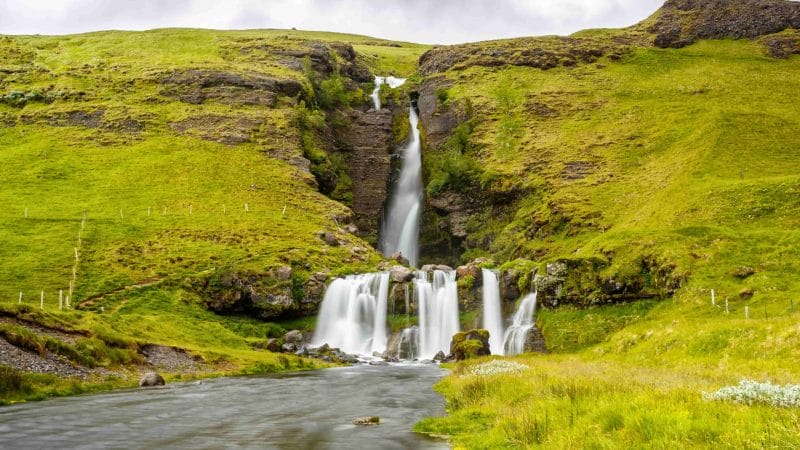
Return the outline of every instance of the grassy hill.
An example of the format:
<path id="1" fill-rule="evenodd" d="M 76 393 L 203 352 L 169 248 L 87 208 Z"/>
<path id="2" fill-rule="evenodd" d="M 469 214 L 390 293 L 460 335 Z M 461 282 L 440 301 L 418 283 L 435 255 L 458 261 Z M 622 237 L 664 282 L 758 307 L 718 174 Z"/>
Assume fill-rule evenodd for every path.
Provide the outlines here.
<path id="1" fill-rule="evenodd" d="M 319 193 L 307 159 L 316 137 L 301 128 L 298 118 L 313 115 L 317 93 L 309 78 L 309 69 L 324 79 L 359 65 L 362 77 L 375 73 L 411 74 L 424 47 L 358 36 L 278 30 L 230 31 L 168 29 L 143 32 L 104 32 L 60 37 L 32 36 L 0 37 L 0 200 L 0 301 L 9 334 L 22 335 L 38 322 L 86 334 L 88 339 L 110 334 L 139 346 L 152 343 L 183 348 L 207 360 L 207 371 L 276 370 L 319 365 L 285 357 L 252 349 L 250 345 L 281 333 L 282 327 L 245 316 L 219 316 L 207 310 L 196 284 L 222 273 L 271 273 L 281 266 L 291 267 L 291 278 L 272 288 L 295 295 L 313 273 L 337 274 L 374 269 L 379 256 L 367 243 L 342 228 L 352 215 L 348 208 Z M 348 80 L 348 86 L 332 93 L 351 97 L 354 104 L 366 101 L 361 85 Z M 331 231 L 341 245 L 326 245 L 318 233 Z M 64 301 L 83 310 L 59 311 L 59 290 Z M 98 353 L 96 364 L 115 368 L 117 363 Z M 78 341 L 77 353 L 88 353 Z"/>
<path id="2" fill-rule="evenodd" d="M 427 154 L 429 198 L 464 196 L 465 235 L 457 241 L 464 259 L 485 255 L 501 262 L 522 258 L 542 262 L 586 262 L 594 274 L 577 287 L 582 305 L 539 310 L 538 323 L 552 352 L 561 355 L 515 358 L 530 369 L 489 378 L 471 374 L 476 363 L 459 366 L 439 387 L 449 400 L 451 417 L 422 422 L 419 431 L 454 435 L 455 447 L 646 448 L 729 446 L 738 448 L 798 446 L 798 410 L 704 402 L 702 394 L 747 378 L 778 383 L 798 382 L 800 270 L 800 171 L 798 58 L 789 52 L 776 56 L 770 42 L 785 41 L 795 50 L 800 36 L 795 29 L 744 40 L 691 38 L 676 48 L 657 48 L 649 26 L 661 18 L 658 14 L 643 24 L 624 30 L 589 30 L 570 37 L 496 41 L 433 50 L 422 58 L 428 92 L 436 93 L 437 103 L 428 123 L 438 130 L 444 117 L 458 117 L 458 125 Z M 657 299 L 601 306 L 605 282 L 652 287 Z M 428 219 L 446 226 L 455 216 L 444 208 Z"/>
<path id="3" fill-rule="evenodd" d="M 419 431 L 451 435 L 457 447 L 531 446 L 613 448 L 708 447 L 722 442 L 735 448 L 800 446 L 798 410 L 705 401 L 702 394 L 747 378 L 778 383 L 797 382 L 800 351 L 800 249 L 800 117 L 796 106 L 800 100 L 800 36 L 798 31 L 747 26 L 758 33 L 725 37 L 726 27 L 707 29 L 708 12 L 686 11 L 692 2 L 671 0 L 668 11 L 626 30 L 590 30 L 570 36 L 505 40 L 435 48 L 347 35 L 278 30 L 231 31 L 162 30 L 140 33 L 107 32 L 65 37 L 4 37 L 0 43 L 0 173 L 5 184 L 0 192 L 0 334 L 19 346 L 117 372 L 110 377 L 97 370 L 88 377 L 100 387 L 131 383 L 145 343 L 179 347 L 204 358 L 203 369 L 177 376 L 317 367 L 316 363 L 252 348 L 288 328 L 309 328 L 309 320 L 282 323 L 244 311 L 224 316 L 209 311 L 209 300 L 230 301 L 216 290 L 231 273 L 275 297 L 285 293 L 299 304 L 312 278 L 374 269 L 380 258 L 367 242 L 348 230 L 347 178 L 337 179 L 330 198 L 319 193 L 319 179 L 340 175 L 342 162 L 321 151 L 342 110 L 365 103 L 371 73 L 409 76 L 420 97 L 428 204 L 422 239 L 430 257 L 462 262 L 484 255 L 505 266 L 536 266 L 545 278 L 548 263 L 564 263 L 573 271 L 560 306 L 539 310 L 538 323 L 553 354 L 512 359 L 530 368 L 488 378 L 471 372 L 482 360 L 461 365 L 439 387 L 448 399 L 450 416 L 421 422 Z M 27 373 L 7 400 L 87 390 L 87 384 Z M 58 291 L 68 292 L 73 281 L 72 310 L 58 311 Z M 713 15 L 739 11 L 732 2 L 719 2 Z M 72 333 L 74 342 L 54 342 L 55 331 Z M 774 13 L 760 4 L 780 2 L 753 0 L 747 6 Z M 758 14 L 738 14 L 752 24 Z"/>

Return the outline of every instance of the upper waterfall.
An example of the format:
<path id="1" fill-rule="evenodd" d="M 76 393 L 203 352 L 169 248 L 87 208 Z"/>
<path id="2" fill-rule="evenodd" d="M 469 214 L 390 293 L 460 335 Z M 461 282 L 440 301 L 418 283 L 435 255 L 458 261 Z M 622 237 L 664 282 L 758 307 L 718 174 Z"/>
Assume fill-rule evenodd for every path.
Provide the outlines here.
<path id="1" fill-rule="evenodd" d="M 381 103 L 379 94 L 381 85 L 385 84 L 394 89 L 401 86 L 405 83 L 406 79 L 393 77 L 394 76 L 383 77 L 379 76 L 375 76 L 374 83 L 374 88 L 372 93 L 370 96 L 373 102 L 374 109 L 379 110 L 381 109 Z"/>
<path id="2" fill-rule="evenodd" d="M 409 111 L 409 119 L 411 131 L 411 136 L 407 145 L 400 152 L 402 160 L 400 175 L 396 185 L 392 190 L 386 213 L 382 224 L 381 237 L 381 249 L 385 255 L 390 256 L 399 251 L 409 262 L 412 267 L 417 265 L 419 251 L 418 246 L 419 224 L 423 196 L 420 133 L 418 127 L 418 116 L 413 104 Z"/>

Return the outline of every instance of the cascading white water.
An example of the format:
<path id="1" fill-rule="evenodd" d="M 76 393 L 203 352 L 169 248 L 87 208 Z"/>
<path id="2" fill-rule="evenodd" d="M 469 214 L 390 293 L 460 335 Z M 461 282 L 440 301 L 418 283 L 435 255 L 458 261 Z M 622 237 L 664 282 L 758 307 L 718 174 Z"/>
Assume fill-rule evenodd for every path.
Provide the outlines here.
<path id="1" fill-rule="evenodd" d="M 416 325 L 402 330 L 398 339 L 397 340 L 397 345 L 395 350 L 395 354 L 398 358 L 411 360 L 416 359 L 419 355 L 419 329 Z"/>
<path id="2" fill-rule="evenodd" d="M 516 355 L 524 352 L 525 341 L 529 330 L 534 326 L 537 297 L 536 291 L 525 296 L 519 305 L 518 309 L 514 315 L 512 325 L 505 331 L 503 348 L 505 355 Z"/>
<path id="3" fill-rule="evenodd" d="M 373 102 L 374 109 L 379 110 L 381 109 L 381 105 L 380 98 L 379 94 L 381 85 L 386 84 L 391 88 L 394 89 L 404 84 L 407 79 L 396 78 L 392 76 L 385 77 L 375 76 L 373 93 L 370 96 Z"/>
<path id="4" fill-rule="evenodd" d="M 312 344 L 317 347 L 326 344 L 348 353 L 371 355 L 374 351 L 384 352 L 387 342 L 387 303 L 389 283 L 389 272 L 347 276 L 343 279 L 335 279 L 327 289 L 322 303 Z"/>
<path id="5" fill-rule="evenodd" d="M 503 326 L 500 299 L 499 284 L 497 274 L 493 271 L 486 269 L 482 269 L 483 287 L 483 292 L 482 296 L 483 304 L 483 328 L 488 330 L 490 334 L 489 340 L 490 350 L 493 355 L 503 355 L 503 340 L 504 330 Z"/>
<path id="6" fill-rule="evenodd" d="M 421 169 L 421 155 L 420 134 L 418 128 L 418 118 L 415 108 L 411 105 L 409 115 L 411 138 L 401 153 L 402 161 L 399 180 L 392 192 L 385 217 L 382 225 L 381 240 L 381 247 L 384 254 L 389 256 L 400 251 L 404 257 L 408 259 L 411 266 L 416 266 L 418 258 L 418 242 L 420 211 L 423 195 Z"/>
<path id="7" fill-rule="evenodd" d="M 418 345 L 420 358 L 432 359 L 440 350 L 448 355 L 452 336 L 460 330 L 458 310 L 458 301 L 457 288 L 454 271 L 438 271 L 433 272 L 433 282 L 428 281 L 428 272 L 418 272 L 417 277 L 414 281 L 414 292 L 418 307 L 419 320 Z"/>

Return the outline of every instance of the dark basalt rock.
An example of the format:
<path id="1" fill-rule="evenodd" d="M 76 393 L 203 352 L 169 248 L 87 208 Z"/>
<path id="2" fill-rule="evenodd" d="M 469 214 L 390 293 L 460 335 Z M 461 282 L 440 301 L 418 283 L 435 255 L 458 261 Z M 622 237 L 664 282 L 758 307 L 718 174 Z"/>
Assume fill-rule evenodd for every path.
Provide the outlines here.
<path id="1" fill-rule="evenodd" d="M 224 104 L 237 105 L 247 105 L 274 106 L 278 95 L 293 97 L 299 95 L 303 90 L 302 84 L 296 80 L 272 78 L 261 74 L 245 74 L 208 70 L 192 69 L 172 73 L 163 77 L 160 82 L 164 87 L 162 94 L 177 98 L 181 101 L 194 104 L 201 104 L 208 100 L 213 100 Z"/>
<path id="2" fill-rule="evenodd" d="M 791 28 L 800 28 L 800 3 L 782 0 L 668 0 L 661 9 L 657 21 L 648 31 L 656 34 L 654 45 L 664 48 L 679 48 L 690 44 L 700 39 L 754 38 L 779 32 Z"/>
<path id="3" fill-rule="evenodd" d="M 360 235 L 365 236 L 377 236 L 388 194 L 387 183 L 390 173 L 390 157 L 394 149 L 392 130 L 392 111 L 386 109 L 366 112 L 355 110 L 346 113 L 349 126 L 336 130 L 336 149 L 344 155 L 347 163 L 347 171 L 352 183 L 352 201 L 350 206 L 353 211 L 355 224 Z"/>
<path id="4" fill-rule="evenodd" d="M 544 336 L 539 328 L 534 325 L 528 332 L 526 336 L 524 347 L 524 352 L 529 353 L 548 353 Z"/>

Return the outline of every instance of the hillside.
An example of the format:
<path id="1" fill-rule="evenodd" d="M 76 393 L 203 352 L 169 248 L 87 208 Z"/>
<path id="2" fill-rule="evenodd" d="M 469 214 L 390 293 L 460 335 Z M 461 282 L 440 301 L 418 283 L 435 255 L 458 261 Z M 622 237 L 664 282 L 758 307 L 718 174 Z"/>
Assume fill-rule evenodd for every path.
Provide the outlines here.
<path id="1" fill-rule="evenodd" d="M 800 184 L 799 79 L 800 35 L 797 30 L 800 5 L 781 1 L 669 2 L 644 23 L 623 30 L 588 30 L 571 36 L 494 41 L 433 49 L 422 56 L 421 113 L 432 149 L 426 154 L 428 206 L 425 234 L 429 259 L 490 257 L 507 268 L 538 266 L 533 282 L 545 307 L 537 318 L 550 351 L 573 356 L 518 357 L 534 371 L 500 376 L 495 383 L 470 375 L 471 365 L 461 367 L 439 387 L 450 401 L 452 417 L 424 422 L 419 430 L 455 436 L 455 445 L 473 448 L 503 445 L 565 447 L 708 446 L 722 441 L 734 447 L 797 445 L 796 411 L 737 409 L 704 402 L 700 394 L 746 378 L 784 383 L 797 381 L 798 332 Z"/>
<path id="2" fill-rule="evenodd" d="M 466 267 L 458 282 L 464 326 L 477 324 L 481 266 L 498 268 L 505 310 L 513 310 L 522 292 L 537 290 L 540 308 L 536 320 L 551 354 L 509 358 L 525 367 L 488 380 L 471 372 L 486 359 L 461 364 L 437 387 L 448 399 L 450 417 L 422 421 L 418 431 L 451 436 L 456 447 L 702 447 L 721 442 L 736 448 L 800 445 L 797 410 L 704 401 L 702 394 L 745 379 L 797 384 L 800 335 L 797 319 L 800 306 L 800 77 L 800 3 L 777 0 L 670 0 L 650 18 L 629 28 L 434 47 L 348 35 L 282 30 L 218 31 L 181 29 L 0 38 L 0 204 L 0 365 L 14 363 L 23 386 L 0 399 L 16 400 L 131 384 L 147 363 L 158 365 L 161 353 L 174 355 L 165 370 L 172 378 L 313 368 L 325 363 L 259 349 L 291 329 L 310 330 L 327 284 L 337 276 L 388 268 L 375 247 L 396 164 L 395 152 L 408 134 L 408 101 L 418 102 L 426 199 L 420 237 L 422 262 Z M 374 74 L 409 77 L 402 89 L 379 89 L 385 109 L 369 110 Z M 32 365 L 13 359 L 22 348 L 39 355 Z M 59 292 L 70 295 L 72 309 L 59 310 Z M 409 324 L 406 315 L 389 319 L 393 329 Z M 49 369 L 66 363 L 78 373 Z"/>
<path id="3" fill-rule="evenodd" d="M 0 224 L 0 291 L 3 331 L 7 337 L 41 331 L 33 323 L 48 324 L 78 337 L 65 340 L 79 354 L 93 353 L 81 340 L 106 335 L 109 348 L 119 338 L 135 362 L 149 343 L 184 348 L 207 363 L 206 372 L 280 368 L 273 353 L 251 349 L 251 345 L 281 335 L 283 328 L 268 321 L 295 319 L 316 309 L 327 281 L 341 273 L 375 270 L 379 255 L 360 237 L 369 232 L 352 226 L 353 211 L 321 193 L 320 181 L 332 179 L 342 201 L 353 200 L 348 175 L 327 156 L 331 145 L 329 118 L 345 105 L 366 105 L 373 74 L 411 74 L 424 47 L 357 36 L 277 30 L 229 32 L 167 29 L 144 32 L 104 32 L 62 37 L 20 36 L 0 38 L 0 165 L 2 216 Z M 120 363 L 97 349 L 93 364 L 114 368 Z M 63 301 L 78 309 L 59 313 L 59 290 Z M 285 368 L 314 364 L 286 358 Z M 41 350 L 45 358 L 58 352 Z M 38 312 L 43 295 L 44 312 Z"/>

